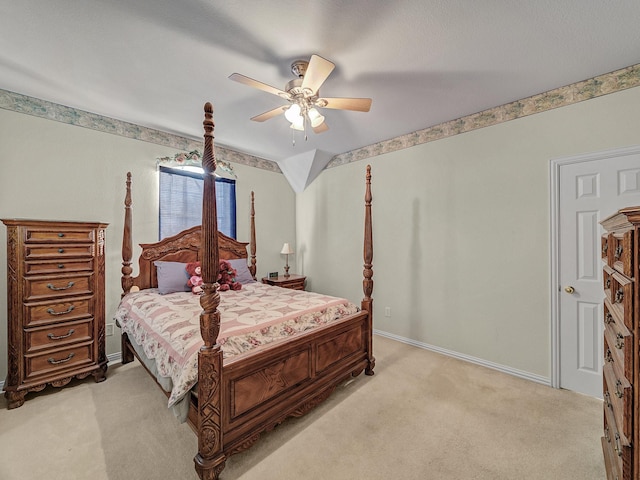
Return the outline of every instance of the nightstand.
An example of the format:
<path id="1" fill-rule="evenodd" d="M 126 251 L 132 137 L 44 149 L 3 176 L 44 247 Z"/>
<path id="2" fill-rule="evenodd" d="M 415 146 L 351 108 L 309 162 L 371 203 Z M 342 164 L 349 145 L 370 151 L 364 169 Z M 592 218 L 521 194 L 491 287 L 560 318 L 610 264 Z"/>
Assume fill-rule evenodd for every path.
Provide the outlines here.
<path id="1" fill-rule="evenodd" d="M 271 278 L 267 277 L 262 277 L 262 283 L 270 285 L 275 286 L 297 290 L 304 290 L 305 286 L 305 282 L 306 276 L 304 276 L 293 274 L 288 277 L 280 276 Z"/>

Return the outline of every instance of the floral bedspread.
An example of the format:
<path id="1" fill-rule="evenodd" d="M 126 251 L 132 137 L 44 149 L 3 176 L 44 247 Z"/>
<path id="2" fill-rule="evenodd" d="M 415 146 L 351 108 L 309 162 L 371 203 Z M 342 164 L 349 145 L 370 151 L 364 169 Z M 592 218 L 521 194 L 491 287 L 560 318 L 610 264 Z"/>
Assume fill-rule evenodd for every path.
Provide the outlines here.
<path id="1" fill-rule="evenodd" d="M 357 312 L 359 308 L 345 299 L 315 293 L 270 286 L 256 282 L 244 285 L 241 290 L 220 292 L 221 329 L 218 338 L 225 358 L 277 341 Z M 189 292 L 183 292 L 161 295 L 154 288 L 128 294 L 122 299 L 114 318 L 130 339 L 142 347 L 147 357 L 155 360 L 159 375 L 171 378 L 173 386 L 168 403 L 170 407 L 184 397 L 197 381 L 198 352 L 203 343 L 200 333 L 199 317 L 202 310 L 199 301 L 200 297 Z"/>

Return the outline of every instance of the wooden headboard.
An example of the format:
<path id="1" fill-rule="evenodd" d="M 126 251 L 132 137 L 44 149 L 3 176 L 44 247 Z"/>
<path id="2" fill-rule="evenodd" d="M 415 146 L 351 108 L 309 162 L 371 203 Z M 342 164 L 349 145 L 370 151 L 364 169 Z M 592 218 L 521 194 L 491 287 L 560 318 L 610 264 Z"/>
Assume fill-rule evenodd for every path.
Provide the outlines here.
<path id="1" fill-rule="evenodd" d="M 201 226 L 194 226 L 175 235 L 154 243 L 140 244 L 142 251 L 138 261 L 139 269 L 138 276 L 132 277 L 131 259 L 132 255 L 131 196 L 131 174 L 130 171 L 127 175 L 125 203 L 125 223 L 122 252 L 123 263 L 122 272 L 122 282 L 123 294 L 128 293 L 133 286 L 143 289 L 157 287 L 157 276 L 154 261 L 169 261 L 187 263 L 202 260 L 201 245 Z M 251 259 L 249 266 L 249 270 L 254 278 L 256 273 L 255 217 L 254 200 L 254 192 L 251 192 L 251 242 L 240 242 L 218 231 L 218 259 L 248 259 L 247 245 L 250 245 Z"/>

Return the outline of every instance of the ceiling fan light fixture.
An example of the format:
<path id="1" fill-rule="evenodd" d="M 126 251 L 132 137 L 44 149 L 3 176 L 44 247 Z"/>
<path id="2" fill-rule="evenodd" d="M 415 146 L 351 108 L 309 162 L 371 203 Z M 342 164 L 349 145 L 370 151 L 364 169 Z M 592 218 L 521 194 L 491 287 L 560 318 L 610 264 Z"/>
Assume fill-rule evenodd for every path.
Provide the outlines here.
<path id="1" fill-rule="evenodd" d="M 285 116 L 289 122 L 294 123 L 298 122 L 302 122 L 301 111 L 301 109 L 299 105 L 294 103 L 294 104 L 289 107 L 285 112 Z"/>
<path id="2" fill-rule="evenodd" d="M 278 96 L 288 101 L 289 105 L 274 108 L 250 119 L 253 121 L 262 122 L 283 114 L 290 123 L 294 147 L 295 145 L 295 130 L 303 131 L 305 139 L 307 139 L 306 130 L 311 129 L 317 134 L 325 132 L 329 129 L 324 117 L 318 109 L 326 107 L 332 109 L 366 112 L 370 110 L 372 100 L 368 98 L 320 98 L 320 89 L 335 67 L 334 63 L 315 54 L 308 60 L 296 60 L 291 65 L 291 70 L 296 78 L 288 82 L 283 90 L 234 72 L 229 78 L 234 81 Z"/>
<path id="3" fill-rule="evenodd" d="M 323 123 L 325 119 L 325 117 L 319 113 L 319 112 L 316 108 L 312 108 L 308 110 L 308 115 L 310 122 L 310 123 L 313 128 L 317 127 Z"/>

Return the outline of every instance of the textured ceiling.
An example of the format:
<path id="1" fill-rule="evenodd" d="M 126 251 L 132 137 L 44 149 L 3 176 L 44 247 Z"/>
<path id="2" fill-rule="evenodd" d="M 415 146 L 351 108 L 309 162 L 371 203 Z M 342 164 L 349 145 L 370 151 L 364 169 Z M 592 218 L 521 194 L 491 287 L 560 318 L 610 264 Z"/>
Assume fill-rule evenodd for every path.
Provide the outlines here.
<path id="1" fill-rule="evenodd" d="M 227 1 L 205 0 L 0 0 L 0 88 L 94 113 L 193 138 L 202 138 L 202 105 L 207 101 L 214 103 L 217 143 L 238 151 L 281 162 L 317 149 L 331 156 L 632 65 L 640 63 L 640 0 L 561 0 L 325 0 L 321 1 L 287 0 Z M 322 110 L 330 130 L 318 135 L 310 133 L 307 141 L 297 132 L 295 147 L 286 121 L 280 116 L 261 124 L 248 119 L 284 103 L 276 96 L 230 81 L 228 75 L 237 72 L 282 89 L 291 78 L 290 62 L 316 53 L 336 63 L 336 68 L 321 89 L 322 97 L 369 97 L 374 99 L 370 113 Z"/>

